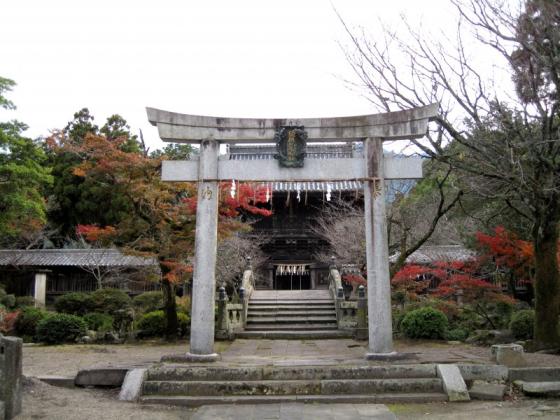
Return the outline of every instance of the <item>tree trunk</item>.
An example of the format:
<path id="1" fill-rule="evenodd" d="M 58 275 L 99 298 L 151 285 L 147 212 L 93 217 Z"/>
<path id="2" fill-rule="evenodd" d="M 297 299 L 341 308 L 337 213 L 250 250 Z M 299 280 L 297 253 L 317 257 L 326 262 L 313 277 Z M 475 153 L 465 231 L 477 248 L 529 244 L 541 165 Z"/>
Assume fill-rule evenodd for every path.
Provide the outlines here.
<path id="1" fill-rule="evenodd" d="M 558 245 L 558 218 L 555 213 L 553 217 L 539 217 L 533 231 L 533 236 L 535 252 L 535 282 L 534 286 L 535 298 L 535 315 L 534 340 L 536 349 L 554 348 L 560 346 L 560 338 L 558 328 L 560 309 L 560 277 L 557 257 Z"/>
<path id="2" fill-rule="evenodd" d="M 162 287 L 164 311 L 166 318 L 166 330 L 165 334 L 167 339 L 173 340 L 177 338 L 178 324 L 177 312 L 175 294 L 175 290 L 174 286 L 170 281 L 165 278 L 166 268 L 160 265 L 162 272 L 163 277 L 162 280 Z"/>

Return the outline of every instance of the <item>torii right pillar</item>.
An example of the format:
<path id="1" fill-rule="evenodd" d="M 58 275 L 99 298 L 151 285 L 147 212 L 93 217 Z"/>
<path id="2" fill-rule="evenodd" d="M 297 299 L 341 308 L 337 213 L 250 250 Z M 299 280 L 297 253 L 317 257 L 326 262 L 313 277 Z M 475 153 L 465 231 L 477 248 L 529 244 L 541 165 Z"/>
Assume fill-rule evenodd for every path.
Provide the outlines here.
<path id="1" fill-rule="evenodd" d="M 369 344 L 366 359 L 390 359 L 398 356 L 393 350 L 392 327 L 391 291 L 389 271 L 388 244 L 386 214 L 384 170 L 383 153 L 383 141 L 379 138 L 365 138 L 364 143 L 364 156 L 366 164 L 366 172 L 368 180 L 364 184 L 364 207 L 366 242 L 367 271 L 368 313 L 368 324 Z"/>

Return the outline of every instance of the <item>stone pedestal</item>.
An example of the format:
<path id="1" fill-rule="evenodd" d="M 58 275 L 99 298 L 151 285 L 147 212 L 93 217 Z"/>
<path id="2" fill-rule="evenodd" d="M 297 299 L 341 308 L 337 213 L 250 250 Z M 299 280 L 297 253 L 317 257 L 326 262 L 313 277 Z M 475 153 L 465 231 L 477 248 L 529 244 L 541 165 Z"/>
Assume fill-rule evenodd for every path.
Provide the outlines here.
<path id="1" fill-rule="evenodd" d="M 498 364 L 503 365 L 509 367 L 523 367 L 528 365 L 524 357 L 524 350 L 522 346 L 517 344 L 498 344 L 491 347 L 492 360 Z"/>
<path id="2" fill-rule="evenodd" d="M 369 180 L 364 183 L 364 199 L 367 269 L 368 317 L 369 346 L 367 355 L 367 359 L 393 357 L 391 298 L 389 270 L 388 247 L 385 201 L 385 190 L 382 140 L 369 138 L 364 141 L 364 149 L 366 164 L 366 173 Z"/>
<path id="3" fill-rule="evenodd" d="M 358 291 L 357 314 L 357 324 L 354 337 L 357 340 L 368 340 L 367 309 L 367 300 L 365 296 L 365 290 L 363 286 L 359 286 Z"/>

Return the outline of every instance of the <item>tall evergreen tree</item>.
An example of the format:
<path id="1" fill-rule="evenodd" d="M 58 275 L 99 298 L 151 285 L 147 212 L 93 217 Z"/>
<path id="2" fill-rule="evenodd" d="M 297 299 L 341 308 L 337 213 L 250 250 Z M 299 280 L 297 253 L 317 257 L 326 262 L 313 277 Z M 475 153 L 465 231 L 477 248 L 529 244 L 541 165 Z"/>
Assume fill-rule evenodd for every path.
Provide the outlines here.
<path id="1" fill-rule="evenodd" d="M 58 245 L 74 236 L 76 226 L 80 224 L 89 224 L 110 225 L 117 224 L 129 214 L 131 204 L 129 199 L 116 187 L 111 179 L 85 179 L 74 174 L 74 169 L 87 159 L 86 155 L 79 150 L 88 136 L 103 134 L 112 142 L 118 142 L 120 151 L 133 154 L 139 153 L 140 149 L 136 136 L 132 135 L 126 121 L 117 114 L 110 116 L 100 130 L 94 122 L 94 118 L 86 107 L 74 114 L 74 119 L 67 124 L 63 131 L 65 135 L 58 137 L 54 136 L 47 142 L 49 158 L 54 178 L 54 183 L 51 193 L 51 209 L 49 215 L 52 224 L 59 229 Z M 54 140 L 63 138 L 64 144 Z"/>
<path id="2" fill-rule="evenodd" d="M 0 123 L 0 247 L 17 247 L 26 246 L 42 228 L 46 221 L 46 211 L 44 195 L 44 189 L 52 180 L 48 169 L 44 166 L 46 157 L 41 147 L 33 140 L 24 136 L 23 133 L 27 128 L 26 124 L 14 120 Z M 10 91 L 15 85 L 14 81 L 0 77 L 0 108 L 7 109 L 15 109 L 14 104 L 5 97 L 4 93 Z"/>

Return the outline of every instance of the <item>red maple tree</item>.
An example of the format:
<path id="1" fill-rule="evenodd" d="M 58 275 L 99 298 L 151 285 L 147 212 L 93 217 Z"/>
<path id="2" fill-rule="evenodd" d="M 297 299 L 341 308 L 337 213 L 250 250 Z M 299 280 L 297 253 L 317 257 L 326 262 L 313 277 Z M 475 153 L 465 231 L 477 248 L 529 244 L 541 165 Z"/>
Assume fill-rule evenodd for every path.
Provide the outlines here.
<path id="1" fill-rule="evenodd" d="M 112 188 L 118 188 L 131 204 L 130 217 L 126 218 L 116 226 L 79 225 L 76 231 L 90 242 L 115 245 L 128 254 L 157 258 L 162 275 L 162 289 L 164 296 L 164 307 L 167 319 L 167 335 L 172 338 L 177 330 L 177 319 L 175 297 L 175 286 L 192 268 L 189 257 L 193 255 L 197 193 L 195 184 L 163 182 L 161 178 L 161 163 L 165 156 L 153 158 L 144 153 L 126 152 L 120 147 L 121 141 L 96 135 L 88 134 L 83 143 L 77 145 L 60 138 L 53 142 L 84 158 L 81 164 L 74 168 L 74 174 L 83 177 L 90 177 L 102 187 L 104 181 Z M 224 237 L 247 227 L 238 217 L 242 211 L 266 216 L 271 212 L 258 206 L 266 201 L 264 189 L 242 184 L 232 198 L 228 182 L 220 185 L 219 218 L 219 236 Z M 62 132 L 55 136 L 65 136 Z"/>

